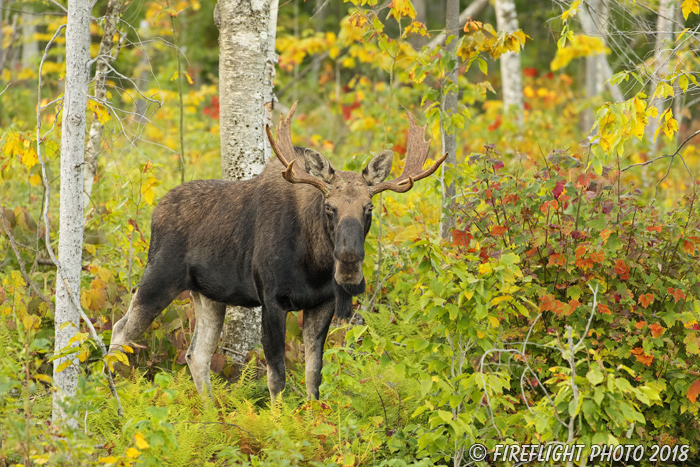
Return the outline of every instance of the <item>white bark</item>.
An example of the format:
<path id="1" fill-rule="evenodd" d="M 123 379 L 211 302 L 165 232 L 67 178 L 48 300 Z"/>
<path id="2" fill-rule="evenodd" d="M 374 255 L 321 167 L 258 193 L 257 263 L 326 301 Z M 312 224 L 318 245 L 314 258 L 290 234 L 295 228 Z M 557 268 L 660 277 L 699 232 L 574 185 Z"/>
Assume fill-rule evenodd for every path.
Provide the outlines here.
<path id="1" fill-rule="evenodd" d="M 39 54 L 39 42 L 34 37 L 36 30 L 35 18 L 31 14 L 24 13 L 22 16 L 22 52 L 21 59 L 23 67 L 27 68 L 36 66 L 33 63 Z"/>
<path id="2" fill-rule="evenodd" d="M 650 85 L 649 94 L 649 98 L 651 99 L 659 83 L 662 82 L 665 76 L 668 72 L 669 61 L 673 50 L 674 36 L 674 19 L 679 3 L 674 0 L 660 0 L 657 21 L 656 36 L 656 40 L 654 52 L 654 60 L 652 64 L 653 72 Z M 658 118 L 650 117 L 645 132 L 650 144 L 652 152 L 655 152 L 658 145 L 653 139 L 659 124 Z M 650 105 L 656 108 L 660 117 L 666 106 L 666 100 L 658 98 L 651 100 Z"/>
<path id="3" fill-rule="evenodd" d="M 508 52 L 500 56 L 500 62 L 502 86 L 504 111 L 508 111 L 511 107 L 515 107 L 517 114 L 517 122 L 521 126 L 523 117 L 522 78 L 520 53 Z M 497 24 L 497 28 L 499 32 L 504 31 L 510 33 L 514 32 L 518 30 L 518 23 L 514 0 L 496 0 L 495 5 Z"/>
<path id="4" fill-rule="evenodd" d="M 215 20 L 220 32 L 220 47 L 219 84 L 221 156 L 223 179 L 240 180 L 251 178 L 262 171 L 271 154 L 271 150 L 265 136 L 265 125 L 271 123 L 274 102 L 273 83 L 277 58 L 274 51 L 278 4 L 278 0 L 219 0 L 215 14 Z M 243 364 L 249 351 L 261 343 L 261 308 L 228 307 L 223 332 L 223 348 L 239 365 Z"/>
<path id="5" fill-rule="evenodd" d="M 96 63 L 94 97 L 99 101 L 104 100 L 106 95 L 106 82 L 109 66 L 114 59 L 112 55 L 113 40 L 117 30 L 117 24 L 123 0 L 109 0 L 107 5 L 103 35 L 98 53 L 101 58 Z M 88 206 L 97 171 L 98 163 L 98 155 L 101 151 L 103 125 L 95 115 L 90 127 L 84 170 L 84 205 Z"/>
<path id="6" fill-rule="evenodd" d="M 586 97 L 591 99 L 601 94 L 605 87 L 612 94 L 614 102 L 620 102 L 624 101 L 624 96 L 618 85 L 614 85 L 606 82 L 613 74 L 605 52 L 597 55 L 586 57 Z M 607 44 L 609 13 L 608 0 L 587 0 L 580 8 L 578 16 L 585 34 L 594 37 L 600 37 L 604 45 Z M 586 109 L 582 116 L 581 125 L 586 132 L 591 128 L 594 122 L 593 109 Z"/>
<path id="7" fill-rule="evenodd" d="M 56 287 L 55 330 L 55 348 L 57 352 L 67 346 L 70 339 L 79 328 L 80 314 L 71 301 L 66 285 L 76 297 L 80 297 L 80 282 L 83 235 L 83 170 L 85 143 L 86 112 L 88 93 L 90 47 L 90 0 L 71 0 L 68 5 L 68 14 L 66 32 L 66 67 L 61 144 L 60 177 L 60 219 L 58 253 L 65 276 L 65 283 L 59 276 Z M 53 422 L 65 419 L 65 414 L 59 404 L 60 400 L 74 396 L 77 384 L 78 366 L 76 360 L 61 372 L 55 371 L 67 358 L 61 358 L 54 361 L 53 383 L 56 390 L 53 401 Z M 77 427 L 77 420 L 68 419 L 67 424 Z M 66 321 L 74 324 L 61 329 Z"/>
<path id="8" fill-rule="evenodd" d="M 451 133 L 446 133 L 441 116 L 442 154 L 447 153 L 447 158 L 441 169 L 441 177 L 443 189 L 442 212 L 440 224 L 440 234 L 443 239 L 449 239 L 455 224 L 454 214 L 445 214 L 445 210 L 451 210 L 456 192 L 454 183 L 445 185 L 445 171 L 456 166 L 457 131 L 453 127 Z M 459 0 L 446 0 L 446 36 L 456 36 L 445 47 L 446 54 L 455 56 L 455 50 L 459 36 Z M 451 115 L 457 112 L 458 102 L 458 90 L 455 88 L 444 96 L 442 104 L 444 114 Z M 447 75 L 447 80 L 456 87 L 458 82 L 458 65 Z"/>

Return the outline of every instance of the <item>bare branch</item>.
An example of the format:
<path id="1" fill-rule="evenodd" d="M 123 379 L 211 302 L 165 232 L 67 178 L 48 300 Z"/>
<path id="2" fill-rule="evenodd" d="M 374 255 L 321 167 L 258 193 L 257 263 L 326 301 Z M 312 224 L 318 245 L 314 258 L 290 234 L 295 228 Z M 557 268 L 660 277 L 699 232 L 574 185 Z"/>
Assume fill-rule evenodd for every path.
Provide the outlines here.
<path id="1" fill-rule="evenodd" d="M 17 247 L 17 244 L 12 233 L 8 227 L 4 215 L 4 206 L 0 206 L 0 222 L 10 242 L 10 244 L 19 264 L 21 273 L 26 283 L 29 284 L 34 291 L 36 295 L 48 305 L 49 309 L 54 310 L 54 305 L 41 291 L 39 287 L 26 272 L 26 268 L 19 251 Z"/>

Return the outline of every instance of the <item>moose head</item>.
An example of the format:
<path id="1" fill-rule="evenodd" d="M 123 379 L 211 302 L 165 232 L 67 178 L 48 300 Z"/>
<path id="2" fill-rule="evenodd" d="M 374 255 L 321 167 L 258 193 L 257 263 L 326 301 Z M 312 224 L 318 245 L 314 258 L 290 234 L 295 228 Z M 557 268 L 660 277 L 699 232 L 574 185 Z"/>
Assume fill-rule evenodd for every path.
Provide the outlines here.
<path id="1" fill-rule="evenodd" d="M 402 193 L 411 189 L 416 181 L 433 174 L 446 158 L 446 153 L 427 169 L 422 169 L 429 153 L 430 141 L 424 139 L 425 127 L 418 127 L 412 117 L 408 114 L 410 125 L 404 171 L 399 177 L 389 181 L 385 181 L 392 168 L 393 152 L 389 150 L 380 153 L 372 158 L 361 173 L 336 170 L 322 154 L 311 149 L 293 147 L 291 136 L 291 121 L 297 105 L 296 101 L 285 118 L 281 116 L 276 141 L 268 125 L 266 131 L 272 148 L 284 167 L 282 175 L 287 182 L 306 184 L 316 187 L 323 196 L 318 215 L 322 220 L 325 232 L 333 246 L 334 281 L 351 296 L 364 292 L 365 283 L 362 271 L 362 264 L 364 257 L 364 239 L 370 229 L 373 206 L 372 201 L 373 196 L 386 190 Z M 295 170 L 303 164 L 304 170 Z"/>

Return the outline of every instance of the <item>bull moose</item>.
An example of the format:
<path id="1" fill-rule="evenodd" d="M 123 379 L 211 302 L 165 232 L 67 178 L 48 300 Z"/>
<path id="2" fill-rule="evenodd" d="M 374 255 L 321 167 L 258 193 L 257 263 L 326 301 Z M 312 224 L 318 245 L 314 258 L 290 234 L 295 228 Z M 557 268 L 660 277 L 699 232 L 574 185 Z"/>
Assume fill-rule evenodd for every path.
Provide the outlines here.
<path id="1" fill-rule="evenodd" d="M 397 179 L 385 181 L 392 168 L 392 151 L 384 151 L 372 158 L 361 174 L 336 170 L 322 154 L 311 149 L 293 146 L 291 136 L 291 122 L 296 103 L 285 118 L 280 117 L 276 141 L 268 126 L 265 132 L 278 159 L 270 161 L 259 176 L 245 181 L 202 180 L 188 182 L 170 190 L 153 210 L 149 254 L 143 276 L 126 314 L 114 325 L 110 349 L 111 353 L 138 339 L 171 301 L 183 291 L 190 290 L 193 298 L 196 320 L 195 330 L 186 357 L 197 391 L 211 394 L 210 363 L 222 330 L 226 305 L 249 307 L 262 306 L 262 343 L 267 365 L 269 392 L 273 400 L 285 387 L 285 335 L 286 313 L 304 309 L 303 338 L 305 346 L 307 398 L 319 398 L 323 348 L 332 317 L 348 318 L 352 311 L 352 297 L 364 293 L 365 281 L 362 271 L 365 238 L 370 228 L 374 195 L 386 190 L 404 193 L 413 187 L 414 182 L 433 174 L 445 159 L 446 155 L 424 170 L 430 143 L 424 140 L 425 127 L 418 127 L 409 114 L 410 125 L 404 171 Z"/>

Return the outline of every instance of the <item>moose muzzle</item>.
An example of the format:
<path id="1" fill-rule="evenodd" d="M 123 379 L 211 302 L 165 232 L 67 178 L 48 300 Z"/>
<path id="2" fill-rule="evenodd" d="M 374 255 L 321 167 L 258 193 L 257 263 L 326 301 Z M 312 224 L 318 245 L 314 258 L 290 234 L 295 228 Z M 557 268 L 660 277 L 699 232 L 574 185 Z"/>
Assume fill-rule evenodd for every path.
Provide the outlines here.
<path id="1" fill-rule="evenodd" d="M 335 262 L 335 270 L 334 275 L 336 282 L 344 288 L 350 293 L 354 295 L 364 292 L 364 279 L 362 271 L 362 264 L 364 257 L 364 230 L 359 220 L 352 218 L 345 218 L 339 222 L 336 233 L 336 240 L 334 252 Z M 360 287 L 362 290 L 357 291 Z"/>

